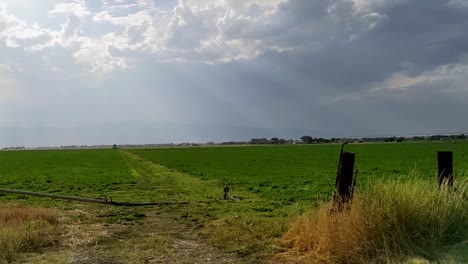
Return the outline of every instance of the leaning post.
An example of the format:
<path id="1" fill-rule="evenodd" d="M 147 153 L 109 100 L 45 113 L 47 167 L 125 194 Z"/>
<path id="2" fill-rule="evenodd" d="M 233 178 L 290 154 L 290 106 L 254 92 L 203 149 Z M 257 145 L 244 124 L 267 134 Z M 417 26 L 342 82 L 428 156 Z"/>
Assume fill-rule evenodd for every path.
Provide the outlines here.
<path id="1" fill-rule="evenodd" d="M 340 152 L 338 165 L 336 178 L 335 187 L 335 189 L 338 183 L 338 180 L 341 167 L 342 155 L 344 151 L 344 146 L 348 143 L 344 142 L 341 145 L 341 147 Z"/>
<path id="2" fill-rule="evenodd" d="M 350 152 L 343 152 L 341 155 L 340 169 L 339 170 L 336 181 L 336 193 L 334 199 L 335 205 L 338 205 L 339 210 L 343 209 L 341 205 L 350 201 L 352 197 L 353 175 L 355 158 L 355 154 Z"/>
<path id="3" fill-rule="evenodd" d="M 437 156 L 438 158 L 438 176 L 439 188 L 443 186 L 441 185 L 446 185 L 450 187 L 453 186 L 453 152 L 449 151 L 439 151 Z"/>

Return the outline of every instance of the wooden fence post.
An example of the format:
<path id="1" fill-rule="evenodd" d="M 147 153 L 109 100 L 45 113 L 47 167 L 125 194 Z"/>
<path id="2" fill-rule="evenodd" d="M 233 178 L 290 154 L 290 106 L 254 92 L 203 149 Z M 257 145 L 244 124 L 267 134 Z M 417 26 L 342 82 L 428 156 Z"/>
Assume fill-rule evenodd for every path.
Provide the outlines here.
<path id="1" fill-rule="evenodd" d="M 340 211 L 341 209 L 341 204 L 348 202 L 352 198 L 353 175 L 354 168 L 355 154 L 348 152 L 343 152 L 341 158 L 341 162 L 339 172 L 337 176 L 336 183 L 336 193 L 334 198 L 335 204 L 339 203 L 338 204 Z"/>
<path id="2" fill-rule="evenodd" d="M 335 184 L 335 188 L 337 187 L 339 176 L 340 171 L 341 167 L 342 155 L 344 151 L 344 147 L 347 143 L 345 142 L 341 144 L 341 148 L 339 156 L 339 160 L 338 165 L 336 179 Z"/>
<path id="3" fill-rule="evenodd" d="M 438 154 L 438 175 L 439 187 L 443 186 L 441 185 L 446 185 L 450 187 L 453 186 L 453 152 L 449 151 L 439 151 Z"/>

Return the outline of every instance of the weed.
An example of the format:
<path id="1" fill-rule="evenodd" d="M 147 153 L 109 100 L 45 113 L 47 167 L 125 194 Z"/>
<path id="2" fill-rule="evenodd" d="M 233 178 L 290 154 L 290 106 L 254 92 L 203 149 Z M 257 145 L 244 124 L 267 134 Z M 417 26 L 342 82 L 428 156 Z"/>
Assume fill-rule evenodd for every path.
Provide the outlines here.
<path id="1" fill-rule="evenodd" d="M 402 262 L 412 256 L 419 256 L 432 261 L 438 261 L 447 250 L 468 238 L 468 202 L 465 196 L 468 190 L 468 184 L 464 181 L 458 184 L 457 189 L 437 189 L 437 183 L 411 177 L 406 180 L 384 180 L 378 181 L 360 194 L 356 195 L 350 209 L 340 212 L 333 211 L 331 203 L 324 203 L 318 208 L 304 214 L 291 224 L 289 231 L 285 234 L 281 241 L 290 245 L 293 251 L 305 255 L 304 261 L 311 263 L 337 263 Z M 423 263 L 415 260 L 407 263 Z"/>
<path id="2" fill-rule="evenodd" d="M 9 262 L 13 261 L 18 253 L 28 251 L 33 251 L 50 244 L 54 242 L 54 235 L 58 221 L 57 215 L 53 210 L 42 208 L 27 207 L 17 204 L 0 204 L 0 262 Z"/>

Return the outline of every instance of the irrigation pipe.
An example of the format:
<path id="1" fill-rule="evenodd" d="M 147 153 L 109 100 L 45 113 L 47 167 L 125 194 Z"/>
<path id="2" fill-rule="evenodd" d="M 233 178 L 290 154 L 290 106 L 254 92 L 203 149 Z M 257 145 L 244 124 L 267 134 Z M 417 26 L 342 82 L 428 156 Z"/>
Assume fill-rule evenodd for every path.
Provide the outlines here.
<path id="1" fill-rule="evenodd" d="M 110 200 L 99 199 L 79 197 L 62 195 L 52 194 L 41 193 L 28 191 L 8 189 L 0 188 L 0 192 L 16 194 L 27 195 L 41 197 L 51 198 L 56 199 L 71 200 L 76 201 L 93 203 L 106 204 L 118 206 L 146 206 L 165 205 L 184 204 L 188 204 L 188 202 L 147 202 L 143 203 L 125 202 L 118 202 Z"/>

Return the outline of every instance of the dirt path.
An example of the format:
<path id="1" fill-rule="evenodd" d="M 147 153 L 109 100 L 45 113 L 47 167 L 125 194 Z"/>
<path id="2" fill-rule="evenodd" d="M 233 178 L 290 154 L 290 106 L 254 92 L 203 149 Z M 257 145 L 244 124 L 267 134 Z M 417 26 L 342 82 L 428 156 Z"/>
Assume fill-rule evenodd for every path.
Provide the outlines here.
<path id="1" fill-rule="evenodd" d="M 208 244 L 199 237 L 195 228 L 186 225 L 174 220 L 172 216 L 168 214 L 160 214 L 151 220 L 154 230 L 158 230 L 160 235 L 167 238 L 167 242 L 170 248 L 169 252 L 166 254 L 162 254 L 159 258 L 160 263 L 245 263 L 245 260 L 241 260 L 234 254 L 228 254 Z"/>

